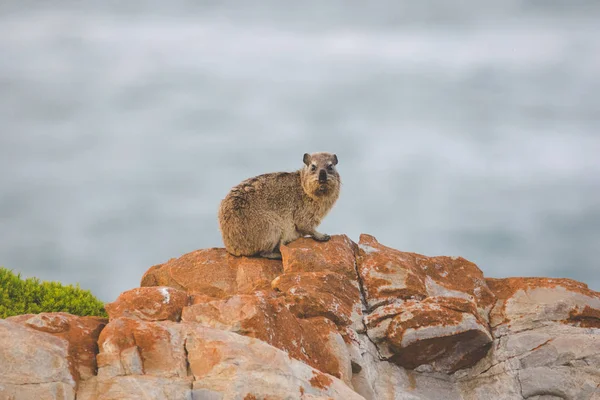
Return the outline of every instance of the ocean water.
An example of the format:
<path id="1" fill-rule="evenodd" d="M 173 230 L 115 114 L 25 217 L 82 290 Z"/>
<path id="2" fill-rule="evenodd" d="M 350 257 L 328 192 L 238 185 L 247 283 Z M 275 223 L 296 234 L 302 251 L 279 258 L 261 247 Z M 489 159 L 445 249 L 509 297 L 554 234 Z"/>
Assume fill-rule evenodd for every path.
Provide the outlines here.
<path id="1" fill-rule="evenodd" d="M 252 2 L 51 2 L 8 1 L 0 6 L 0 264 L 26 276 L 78 284 L 111 302 L 120 292 L 135 287 L 148 267 L 196 249 L 222 245 L 216 218 L 218 203 L 232 186 L 252 175 L 301 168 L 303 152 L 328 151 L 337 153 L 343 184 L 340 200 L 319 229 L 329 234 L 345 233 L 357 242 L 360 233 L 370 233 L 387 246 L 428 255 L 460 255 L 476 263 L 488 277 L 527 276 L 570 277 L 600 288 L 600 1 L 546 1 L 380 2 L 338 1 L 276 2 Z"/>

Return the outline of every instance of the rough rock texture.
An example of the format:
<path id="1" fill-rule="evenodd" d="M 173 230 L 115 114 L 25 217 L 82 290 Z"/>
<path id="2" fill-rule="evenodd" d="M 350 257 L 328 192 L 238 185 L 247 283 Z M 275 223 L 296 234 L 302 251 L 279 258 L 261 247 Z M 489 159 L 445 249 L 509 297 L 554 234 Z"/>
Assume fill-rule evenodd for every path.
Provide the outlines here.
<path id="1" fill-rule="evenodd" d="M 257 258 L 235 257 L 228 254 L 225 249 L 217 248 L 197 250 L 162 264 L 151 267 L 142 277 L 141 286 L 167 286 L 183 290 L 193 294 L 200 294 L 220 298 L 239 293 L 248 293 L 269 287 L 271 281 L 282 272 L 282 266 L 280 261 Z"/>
<path id="2" fill-rule="evenodd" d="M 275 348 L 259 340 L 224 331 L 193 325 L 188 331 L 186 345 L 189 355 L 190 370 L 195 378 L 193 388 L 195 392 L 207 394 L 214 393 L 218 395 L 226 393 L 228 398 L 250 399 L 254 398 L 295 399 L 312 395 L 316 398 L 329 398 L 355 400 L 362 398 L 341 381 L 312 368 L 305 364 L 291 357 L 285 352 Z"/>
<path id="3" fill-rule="evenodd" d="M 88 379 L 96 375 L 97 368 L 96 355 L 98 352 L 98 347 L 97 343 L 100 333 L 108 321 L 104 318 L 92 317 L 79 317 L 66 313 L 41 313 L 39 314 L 27 314 L 6 318 L 7 321 L 15 322 L 38 331 L 48 333 L 55 337 L 66 341 L 69 360 L 73 376 L 76 381 Z"/>
<path id="4" fill-rule="evenodd" d="M 319 338 L 320 334 L 310 321 L 298 319 L 290 312 L 282 298 L 271 298 L 261 295 L 256 296 L 248 295 L 237 295 L 225 300 L 217 300 L 188 307 L 184 310 L 183 321 L 188 322 L 196 322 L 203 325 L 234 332 L 259 339 L 287 352 L 290 356 L 324 372 L 341 378 L 341 365 L 328 348 Z"/>
<path id="5" fill-rule="evenodd" d="M 125 292 L 106 307 L 111 320 L 77 317 L 62 313 L 19 316 L 0 321 L 0 399 L 82 399 L 86 400 L 147 399 L 267 400 L 290 399 L 394 400 L 405 399 L 600 399 L 600 294 L 587 288 L 585 284 L 566 279 L 536 278 L 486 279 L 476 265 L 460 257 L 431 257 L 399 251 L 382 245 L 372 236 L 362 234 L 358 245 L 342 234 L 322 244 L 306 237 L 282 247 L 282 261 L 230 256 L 221 249 L 198 250 L 149 269 L 142 279 L 142 287 Z"/>
<path id="6" fill-rule="evenodd" d="M 357 277 L 355 266 L 355 253 L 358 246 L 345 235 L 335 235 L 327 242 L 316 243 L 312 238 L 301 238 L 287 245 L 281 247 L 283 266 L 284 272 L 288 273 L 301 272 L 317 272 L 330 271 L 346 276 L 348 279 L 356 281 Z"/>
<path id="7" fill-rule="evenodd" d="M 487 356 L 471 369 L 456 374 L 458 386 L 474 400 L 493 393 L 499 398 L 584 399 L 600 398 L 600 293 L 589 290 L 585 284 L 566 279 L 532 278 L 508 278 L 504 279 L 487 279 L 488 285 L 498 299 L 490 313 L 490 323 L 495 340 Z"/>
<path id="8" fill-rule="evenodd" d="M 39 398 L 48 399 L 74 399 L 75 395 L 76 383 L 71 372 L 67 341 L 49 334 L 24 326 L 16 322 L 0 320 L 0 399 L 35 399 Z"/>
<path id="9" fill-rule="evenodd" d="M 129 317 L 152 321 L 159 321 L 164 320 L 179 321 L 183 307 L 187 305 L 189 301 L 189 297 L 186 292 L 178 289 L 167 287 L 142 287 L 123 292 L 114 303 L 105 304 L 105 308 L 111 320 L 122 317 Z"/>
<path id="10" fill-rule="evenodd" d="M 273 280 L 272 287 L 277 291 L 282 292 L 291 312 L 300 318 L 306 318 L 318 316 L 326 317 L 338 325 L 343 326 L 358 323 L 358 328 L 362 327 L 362 304 L 360 300 L 360 292 L 357 286 L 345 276 L 334 272 L 325 271 L 321 272 L 289 273 L 282 275 Z"/>
<path id="11" fill-rule="evenodd" d="M 389 307 L 396 314 L 382 321 L 376 318 L 368 321 L 376 328 L 369 330 L 371 339 L 378 344 L 380 354 L 402 366 L 412 369 L 428 363 L 436 371 L 450 372 L 471 365 L 486 353 L 493 339 L 483 318 L 479 318 L 473 304 L 464 299 L 448 297 L 431 297 L 421 301 L 409 300 Z"/>
<path id="12" fill-rule="evenodd" d="M 585 284 L 568 279 L 530 278 L 510 278 L 506 279 L 487 279 L 488 286 L 492 289 L 497 298 L 495 306 L 490 315 L 490 324 L 498 337 L 508 334 L 552 324 L 556 321 L 582 327 L 600 328 L 600 298 L 597 292 L 590 291 Z"/>
<path id="13" fill-rule="evenodd" d="M 473 364 L 486 354 L 492 339 L 488 326 L 489 312 L 493 304 L 494 296 L 488 287 L 482 273 L 476 265 L 462 258 L 440 257 L 428 257 L 413 253 L 405 253 L 379 244 L 373 236 L 361 235 L 357 260 L 359 273 L 363 283 L 366 303 L 371 312 L 365 319 L 368 334 L 378 347 L 381 356 L 407 368 L 415 368 L 424 364 L 431 370 L 449 373 Z"/>
<path id="14" fill-rule="evenodd" d="M 184 338 L 177 323 L 170 321 L 162 321 L 154 322 L 125 318 L 119 318 L 110 322 L 100 335 L 99 342 L 100 353 L 98 355 L 98 379 L 104 379 L 127 375 L 148 375 L 167 378 L 187 378 L 187 364 L 184 346 Z"/>

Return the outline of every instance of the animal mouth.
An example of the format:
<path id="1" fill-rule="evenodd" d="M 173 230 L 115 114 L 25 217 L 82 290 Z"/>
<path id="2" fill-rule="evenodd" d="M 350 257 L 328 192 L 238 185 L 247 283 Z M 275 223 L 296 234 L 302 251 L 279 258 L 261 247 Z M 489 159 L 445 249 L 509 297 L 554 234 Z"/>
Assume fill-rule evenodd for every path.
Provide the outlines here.
<path id="1" fill-rule="evenodd" d="M 329 191 L 329 186 L 327 182 L 319 182 L 319 185 L 316 187 L 315 194 L 322 195 L 327 194 Z"/>

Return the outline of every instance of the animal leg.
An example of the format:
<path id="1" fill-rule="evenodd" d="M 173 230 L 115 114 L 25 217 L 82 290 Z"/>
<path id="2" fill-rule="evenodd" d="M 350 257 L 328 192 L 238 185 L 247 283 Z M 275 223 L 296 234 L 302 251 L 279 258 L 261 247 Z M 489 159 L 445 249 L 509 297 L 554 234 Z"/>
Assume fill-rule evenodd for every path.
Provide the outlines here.
<path id="1" fill-rule="evenodd" d="M 325 242 L 330 240 L 330 235 L 324 234 L 317 231 L 313 228 L 314 229 L 311 229 L 296 227 L 296 229 L 301 236 L 305 236 L 307 235 L 311 237 L 315 240 L 321 242 Z"/>

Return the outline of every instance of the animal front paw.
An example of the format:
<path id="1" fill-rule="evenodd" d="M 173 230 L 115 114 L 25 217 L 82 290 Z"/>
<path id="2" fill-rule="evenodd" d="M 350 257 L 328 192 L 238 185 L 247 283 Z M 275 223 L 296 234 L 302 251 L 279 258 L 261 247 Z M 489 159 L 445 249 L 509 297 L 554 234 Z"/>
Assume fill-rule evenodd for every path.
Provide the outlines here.
<path id="1" fill-rule="evenodd" d="M 313 238 L 318 241 L 321 242 L 325 242 L 330 240 L 331 238 L 331 236 L 326 234 L 322 234 L 318 235 L 314 235 Z"/>

